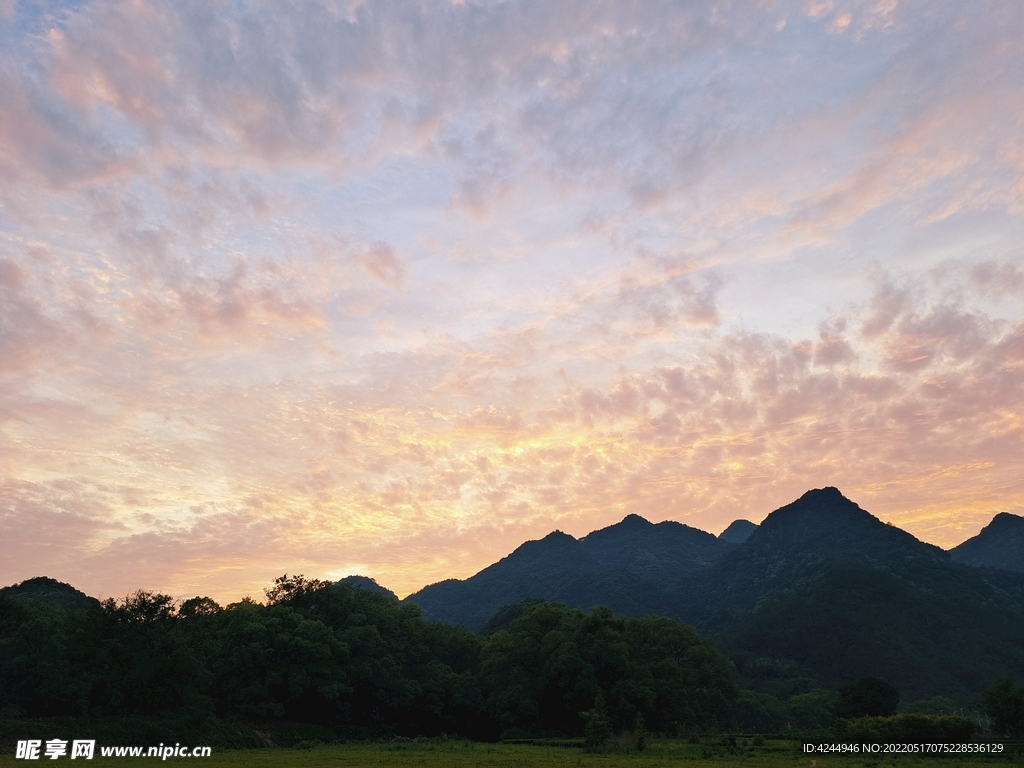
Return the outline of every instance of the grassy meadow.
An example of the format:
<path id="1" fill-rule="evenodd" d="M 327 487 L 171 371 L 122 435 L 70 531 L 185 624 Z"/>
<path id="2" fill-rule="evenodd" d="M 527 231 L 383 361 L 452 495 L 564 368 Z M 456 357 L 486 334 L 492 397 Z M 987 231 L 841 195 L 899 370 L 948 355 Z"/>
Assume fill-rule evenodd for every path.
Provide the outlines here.
<path id="1" fill-rule="evenodd" d="M 713 739 L 697 744 L 676 740 L 655 740 L 642 752 L 616 752 L 605 754 L 589 754 L 578 748 L 520 744 L 492 744 L 450 740 L 429 740 L 313 746 L 307 749 L 220 750 L 198 762 L 204 767 L 293 768 L 486 768 L 608 768 L 619 765 L 640 768 L 658 768 L 681 765 L 728 767 L 806 766 L 810 768 L 826 768 L 833 766 L 882 768 L 886 766 L 962 768 L 984 765 L 1024 764 L 1020 755 L 965 758 L 954 757 L 876 756 L 857 755 L 835 756 L 808 756 L 799 752 L 799 745 L 793 742 L 769 740 L 754 746 L 752 740 L 740 738 L 733 748 Z M 87 765 L 100 767 L 142 762 L 149 764 L 163 762 L 155 758 L 105 758 L 98 756 Z M 11 754 L 0 755 L 0 766 L 26 765 Z M 195 758 L 168 758 L 167 763 L 195 762 Z"/>

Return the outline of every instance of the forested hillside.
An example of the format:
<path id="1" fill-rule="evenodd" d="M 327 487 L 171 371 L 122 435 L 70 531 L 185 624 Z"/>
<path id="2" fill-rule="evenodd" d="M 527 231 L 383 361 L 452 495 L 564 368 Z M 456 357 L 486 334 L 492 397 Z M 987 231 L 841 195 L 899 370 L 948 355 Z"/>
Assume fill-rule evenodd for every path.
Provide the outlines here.
<path id="1" fill-rule="evenodd" d="M 540 540 L 526 542 L 508 556 L 467 580 L 449 580 L 428 586 L 406 599 L 420 606 L 426 617 L 479 630 L 499 608 L 534 597 L 585 609 L 602 604 L 626 616 L 641 616 L 651 613 L 667 615 L 674 598 L 688 578 L 710 566 L 736 545 L 703 531 L 672 521 L 654 524 L 636 515 L 628 515 L 622 522 L 593 532 L 579 540 L 557 530 Z"/>
<path id="2" fill-rule="evenodd" d="M 768 515 L 760 525 L 734 525 L 733 536 L 717 537 L 677 523 L 653 524 L 634 515 L 579 540 L 560 532 L 527 543 L 471 579 L 434 584 L 402 602 L 371 579 L 350 576 L 337 584 L 283 576 L 266 593 L 265 604 L 247 599 L 224 607 L 202 596 L 177 604 L 169 596 L 139 592 L 123 600 L 98 602 L 66 584 L 40 577 L 0 590 L 0 717 L 170 717 L 256 724 L 305 723 L 342 736 L 459 734 L 475 738 L 573 736 L 595 729 L 622 730 L 638 724 L 668 734 L 730 727 L 763 732 L 827 727 L 838 713 L 856 711 L 842 691 L 879 690 L 912 713 L 936 714 L 967 706 L 994 683 L 1007 702 L 1024 696 L 1011 680 L 1024 678 L 1024 575 L 994 567 L 975 568 L 874 517 L 833 488 L 814 490 Z M 989 527 L 974 550 L 998 551 Z"/>
<path id="3" fill-rule="evenodd" d="M 423 620 L 416 605 L 401 605 L 391 595 L 346 583 L 332 584 L 298 578 L 280 578 L 268 592 L 266 605 L 247 600 L 222 608 L 208 598 L 197 597 L 177 606 L 168 596 L 140 592 L 122 601 L 93 602 L 71 610 L 36 599 L 0 595 L 0 709 L 5 717 L 179 717 L 195 720 L 211 717 L 253 723 L 295 722 L 321 725 L 347 736 L 456 734 L 489 740 L 505 735 L 583 735 L 586 711 L 618 730 L 640 720 L 657 730 L 671 733 L 725 725 L 736 693 L 727 659 L 690 628 L 664 618 L 622 619 L 603 607 L 587 614 L 549 603 L 531 606 L 504 630 L 485 637 L 456 626 Z"/>
<path id="4" fill-rule="evenodd" d="M 832 487 L 806 492 L 801 498 L 769 514 L 759 526 L 739 520 L 718 538 L 677 523 L 653 524 L 634 515 L 579 540 L 559 532 L 523 545 L 505 558 L 465 581 L 450 580 L 426 588 L 406 599 L 421 605 L 426 616 L 479 630 L 501 607 L 528 599 L 557 600 L 585 610 L 602 603 L 625 615 L 660 614 L 691 625 L 713 638 L 735 662 L 741 684 L 782 696 L 838 686 L 868 676 L 889 680 L 911 698 L 941 696 L 965 702 L 997 676 L 1024 677 L 1024 576 L 1004 569 L 978 568 L 954 561 L 950 554 L 874 517 Z M 990 528 L 1005 535 L 986 533 L 953 552 L 955 558 L 968 560 L 968 550 L 987 565 L 1013 563 L 1007 553 L 1016 546 L 1017 516 L 999 515 Z"/>
<path id="5" fill-rule="evenodd" d="M 954 561 L 973 566 L 1014 571 L 1024 573 L 1024 517 L 1003 512 L 999 514 L 976 536 L 953 548 L 950 553 Z"/>

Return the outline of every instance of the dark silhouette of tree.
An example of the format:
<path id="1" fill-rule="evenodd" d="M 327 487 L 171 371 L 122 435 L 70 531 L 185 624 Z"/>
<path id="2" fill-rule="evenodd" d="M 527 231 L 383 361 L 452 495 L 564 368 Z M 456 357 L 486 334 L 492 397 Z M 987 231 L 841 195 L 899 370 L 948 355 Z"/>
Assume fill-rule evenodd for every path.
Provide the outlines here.
<path id="1" fill-rule="evenodd" d="M 70 610 L 44 601 L 0 595 L 0 710 L 32 716 L 183 718 L 189 721 L 310 724 L 355 737 L 454 734 L 489 740 L 516 728 L 524 734 L 584 735 L 587 711 L 598 711 L 597 724 L 621 733 L 639 722 L 661 732 L 719 722 L 735 694 L 727 660 L 690 628 L 664 618 L 620 619 L 601 606 L 588 614 L 546 602 L 528 606 L 504 629 L 486 637 L 460 627 L 425 621 L 414 604 L 402 604 L 386 592 L 284 575 L 267 592 L 267 605 L 247 599 L 222 607 L 208 597 L 194 597 L 177 605 L 170 596 L 143 591 Z"/>
<path id="2" fill-rule="evenodd" d="M 978 704 L 991 720 L 991 726 L 994 733 L 1018 740 L 1024 739 L 1024 687 L 1007 678 L 1001 678 L 992 684 L 979 698 Z"/>
<path id="3" fill-rule="evenodd" d="M 876 717 L 894 715 L 899 705 L 900 693 L 895 687 L 877 678 L 863 677 L 854 684 L 845 686 L 840 689 L 836 713 L 837 717 L 847 719 L 866 716 Z"/>

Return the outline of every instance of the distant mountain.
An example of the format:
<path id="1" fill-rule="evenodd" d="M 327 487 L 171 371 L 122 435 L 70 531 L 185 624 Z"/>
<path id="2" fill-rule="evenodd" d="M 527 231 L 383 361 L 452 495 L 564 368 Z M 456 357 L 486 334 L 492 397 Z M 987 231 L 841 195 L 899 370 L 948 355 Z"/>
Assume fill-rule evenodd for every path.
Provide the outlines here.
<path id="1" fill-rule="evenodd" d="M 706 532 L 674 521 L 666 521 L 654 524 L 635 514 L 630 514 L 619 523 L 593 532 L 579 540 L 583 550 L 601 563 L 617 566 L 642 579 L 675 579 L 681 574 L 702 570 L 718 559 L 729 547 L 725 542 Z"/>
<path id="2" fill-rule="evenodd" d="M 485 624 L 478 632 L 482 635 L 490 635 L 502 630 L 510 629 L 512 622 L 521 617 L 529 607 L 546 602 L 539 598 L 528 598 L 520 602 L 500 608 Z"/>
<path id="3" fill-rule="evenodd" d="M 1006 513 L 999 513 L 993 519 L 978 535 L 949 550 L 953 561 L 977 567 L 993 568 L 1024 573 L 1024 517 Z"/>
<path id="4" fill-rule="evenodd" d="M 739 544 L 744 543 L 757 528 L 757 525 L 749 521 L 740 519 L 733 522 L 718 536 L 718 539 L 726 543 Z"/>
<path id="5" fill-rule="evenodd" d="M 339 580 L 337 583 L 342 584 L 348 584 L 354 588 L 361 589 L 386 595 L 397 600 L 397 596 L 392 592 L 386 588 L 378 584 L 375 579 L 359 575 L 350 575 Z"/>
<path id="6" fill-rule="evenodd" d="M 74 588 L 70 585 L 48 577 L 36 577 L 17 584 L 0 588 L 0 595 L 22 600 L 36 600 L 63 608 L 67 610 L 77 610 L 91 606 L 99 606 L 99 601 Z"/>
<path id="7" fill-rule="evenodd" d="M 808 677 L 832 687 L 869 675 L 894 684 L 911 697 L 940 694 L 962 697 L 977 692 L 1000 674 L 1020 675 L 1024 670 L 1024 580 L 1009 573 L 1004 577 L 953 563 L 948 553 L 874 517 L 832 487 L 810 491 L 796 501 L 771 513 L 744 544 L 733 549 L 694 579 L 689 590 L 682 592 L 671 613 L 716 636 L 724 649 L 741 663 L 775 658 L 782 668 L 789 664 Z"/>
<path id="8" fill-rule="evenodd" d="M 664 613 L 670 595 L 688 577 L 707 568 L 733 546 L 706 532 L 672 521 L 654 524 L 633 513 L 618 523 L 594 532 L 579 540 L 557 530 L 540 540 L 526 542 L 507 557 L 466 580 L 449 580 L 426 587 L 405 599 L 420 606 L 425 618 L 458 624 L 480 631 L 500 608 L 512 607 L 530 598 L 561 602 L 572 608 L 589 609 L 600 603 L 625 616 L 640 616 L 652 613 Z"/>
<path id="9" fill-rule="evenodd" d="M 831 487 L 812 490 L 766 517 L 759 527 L 742 520 L 730 527 L 740 544 L 676 523 L 651 523 L 636 515 L 578 540 L 561 532 L 524 544 L 507 557 L 465 581 L 451 580 L 430 586 L 409 597 L 430 618 L 491 632 L 506 628 L 532 597 L 586 609 L 601 603 L 628 617 L 657 613 L 694 625 L 701 633 L 712 634 L 733 659 L 745 683 L 783 695 L 820 684 L 833 688 L 869 675 L 897 685 L 908 699 L 943 694 L 963 701 L 1001 675 L 1024 676 L 1024 575 L 976 568 L 957 562 L 946 552 L 880 520 Z"/>
<path id="10" fill-rule="evenodd" d="M 604 564 L 586 552 L 581 542 L 563 532 L 555 531 L 542 539 L 524 543 L 511 554 L 466 580 L 451 579 L 428 586 L 405 599 L 419 606 L 425 618 L 461 625 L 479 631 L 500 608 L 534 597 L 566 603 L 570 607 L 590 608 L 602 603 L 616 612 L 631 616 L 642 615 L 652 610 L 644 601 L 644 591 L 637 578 L 621 567 Z"/>

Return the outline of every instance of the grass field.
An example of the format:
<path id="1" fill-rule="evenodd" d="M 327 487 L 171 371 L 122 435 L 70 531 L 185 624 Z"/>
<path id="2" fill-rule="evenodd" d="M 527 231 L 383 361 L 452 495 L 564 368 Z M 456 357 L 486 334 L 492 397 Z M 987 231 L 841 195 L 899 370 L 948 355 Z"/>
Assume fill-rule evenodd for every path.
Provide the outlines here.
<path id="1" fill-rule="evenodd" d="M 218 750 L 209 758 L 169 758 L 165 762 L 155 758 L 97 758 L 83 765 L 100 767 L 129 764 L 196 763 L 207 768 L 222 766 L 264 768 L 406 768 L 528 768 L 609 768 L 622 765 L 634 768 L 660 768 L 670 766 L 761 767 L 787 766 L 865 768 L 942 766 L 946 768 L 965 768 L 969 766 L 1024 765 L 1024 758 L 1006 756 L 964 759 L 956 757 L 923 758 L 912 756 L 807 756 L 798 752 L 798 746 L 788 741 L 767 741 L 755 747 L 750 740 L 739 739 L 734 748 L 717 743 L 697 744 L 673 740 L 655 741 L 641 753 L 586 754 L 582 749 L 535 745 L 489 744 L 455 741 L 404 741 L 370 744 L 322 745 L 307 749 Z M 13 754 L 0 755 L 0 766 L 39 764 L 16 759 Z"/>

